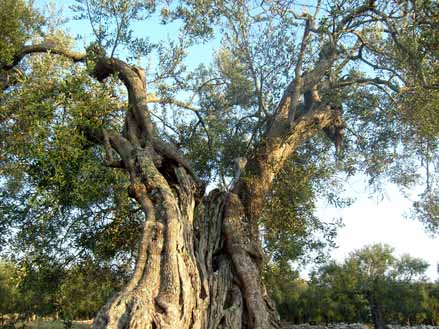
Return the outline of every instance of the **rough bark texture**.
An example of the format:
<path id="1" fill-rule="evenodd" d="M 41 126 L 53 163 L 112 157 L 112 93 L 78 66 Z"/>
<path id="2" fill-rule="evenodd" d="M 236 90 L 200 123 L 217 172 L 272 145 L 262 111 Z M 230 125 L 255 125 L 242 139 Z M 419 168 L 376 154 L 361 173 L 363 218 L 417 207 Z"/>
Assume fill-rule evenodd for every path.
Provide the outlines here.
<path id="1" fill-rule="evenodd" d="M 116 295 L 103 309 L 94 321 L 93 328 L 203 328 L 203 312 L 206 302 L 203 298 L 203 290 L 194 252 L 193 226 L 195 201 L 194 196 L 194 183 L 182 168 L 172 167 L 175 185 L 168 184 L 148 159 L 140 154 L 138 158 L 138 165 L 143 167 L 142 171 L 152 171 L 157 183 L 156 185 L 138 183 L 130 186 L 130 193 L 147 211 L 142 240 L 139 250 L 139 256 L 133 277 L 125 289 Z"/>
<path id="2" fill-rule="evenodd" d="M 101 311 L 93 323 L 93 328 L 198 328 L 202 329 L 241 328 L 279 328 L 278 320 L 275 309 L 266 293 L 260 278 L 260 269 L 247 253 L 249 240 L 241 222 L 242 208 L 236 204 L 237 198 L 235 194 L 214 190 L 195 208 L 194 182 L 183 168 L 174 167 L 176 182 L 170 189 L 154 190 L 148 193 L 143 185 L 130 188 L 138 201 L 144 193 L 164 200 L 153 204 L 166 204 L 167 207 L 148 205 L 154 207 L 155 216 L 149 216 L 145 222 L 143 236 L 136 268 L 133 276 L 126 288 L 115 296 Z M 169 213 L 168 208 L 176 210 Z"/>

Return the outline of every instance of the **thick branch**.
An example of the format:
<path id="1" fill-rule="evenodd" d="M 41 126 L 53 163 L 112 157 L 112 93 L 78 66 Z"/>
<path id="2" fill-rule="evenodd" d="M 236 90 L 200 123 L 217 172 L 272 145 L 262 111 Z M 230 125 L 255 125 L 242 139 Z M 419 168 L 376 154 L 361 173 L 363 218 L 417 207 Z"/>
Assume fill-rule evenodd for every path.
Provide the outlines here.
<path id="1" fill-rule="evenodd" d="M 120 134 L 116 132 L 110 130 L 93 128 L 89 127 L 81 127 L 85 134 L 86 138 L 92 142 L 102 146 L 106 149 L 107 155 L 106 164 L 112 167 L 118 164 L 122 165 L 118 161 L 108 157 L 109 147 L 115 150 L 119 155 L 122 160 L 124 168 L 129 168 L 129 163 L 132 157 L 133 146 L 129 141 Z"/>
<path id="2" fill-rule="evenodd" d="M 117 74 L 128 90 L 129 98 L 129 104 L 132 109 L 141 133 L 139 140 L 144 141 L 152 139 L 153 133 L 153 125 L 148 112 L 147 107 L 145 85 L 145 77 L 141 69 L 130 65 L 118 59 L 108 58 L 96 58 L 95 69 L 92 74 L 94 77 L 101 81 L 113 74 Z M 4 70 L 10 70 L 19 64 L 23 58 L 27 55 L 38 53 L 44 53 L 60 55 L 70 59 L 74 62 L 86 61 L 87 55 L 82 53 L 76 52 L 61 48 L 54 44 L 47 42 L 41 44 L 26 46 L 21 49 L 14 57 L 12 63 L 6 64 L 0 68 Z"/>
<path id="3" fill-rule="evenodd" d="M 329 41 L 323 45 L 320 51 L 319 55 L 319 59 L 315 65 L 315 67 L 313 70 L 306 72 L 303 78 L 303 90 L 309 90 L 316 86 L 320 82 L 331 67 L 337 58 L 338 54 L 336 49 L 336 45 L 331 41 Z"/>
<path id="4" fill-rule="evenodd" d="M 180 166 L 186 169 L 186 170 L 194 179 L 197 183 L 201 184 L 201 182 L 187 159 L 171 144 L 165 142 L 159 139 L 155 138 L 153 141 L 153 147 L 157 154 L 166 159 L 171 160 L 175 162 Z"/>
<path id="5" fill-rule="evenodd" d="M 311 29 L 313 29 L 314 21 L 317 15 L 321 4 L 319 0 L 314 16 L 309 16 L 306 22 L 305 28 L 300 50 L 298 60 L 295 69 L 295 73 L 294 90 L 291 99 L 290 107 L 288 111 L 288 120 L 291 126 L 295 119 L 300 96 L 301 92 L 302 82 L 302 68 L 306 50 L 308 46 L 310 35 Z"/>
<path id="6" fill-rule="evenodd" d="M 0 69 L 9 70 L 17 66 L 26 55 L 37 53 L 48 53 L 52 54 L 61 55 L 70 59 L 74 62 L 80 62 L 85 60 L 86 56 L 84 53 L 75 52 L 67 49 L 63 49 L 58 47 L 51 43 L 41 43 L 43 44 L 32 45 L 23 47 L 20 52 L 15 55 L 13 59 L 12 63 L 6 64 L 1 67 Z"/>
<path id="7" fill-rule="evenodd" d="M 297 93 L 306 95 L 314 93 L 317 89 L 317 85 L 322 82 L 323 79 L 337 58 L 337 54 L 335 46 L 331 41 L 322 46 L 319 57 L 314 69 L 309 71 L 305 72 L 303 76 L 298 82 L 300 85 L 296 87 L 296 79 L 291 82 L 285 90 L 276 110 L 271 124 L 267 130 L 266 135 L 271 144 L 277 138 L 283 139 L 289 135 L 289 128 L 294 126 L 297 112 L 293 116 L 290 114 L 293 97 Z M 306 104 L 305 113 L 313 109 L 312 103 Z"/>
<path id="8" fill-rule="evenodd" d="M 112 58 L 103 58 L 98 59 L 93 74 L 98 80 L 102 81 L 112 74 L 116 74 L 121 80 L 127 88 L 129 98 L 128 100 L 130 109 L 131 109 L 140 132 L 140 136 L 137 137 L 141 144 L 145 145 L 144 143 L 153 139 L 154 128 L 147 106 L 147 99 L 145 83 L 145 78 L 142 70 L 136 67 L 130 65 L 120 60 Z"/>
<path id="9" fill-rule="evenodd" d="M 340 125 L 341 119 L 339 113 L 337 113 L 328 105 L 321 103 L 316 103 L 314 109 L 297 118 L 292 127 L 287 120 L 284 120 L 283 128 L 283 133 L 277 133 L 270 138 L 267 137 L 261 144 L 253 157 L 249 158 L 243 177 L 235 187 L 234 192 L 239 194 L 245 208 L 247 215 L 254 219 L 258 219 L 261 211 L 266 193 L 271 189 L 272 183 L 275 176 L 281 169 L 290 155 L 307 139 L 326 128 Z M 281 127 L 280 122 L 277 127 Z"/>
<path id="10" fill-rule="evenodd" d="M 302 70 L 303 62 L 305 55 L 306 49 L 308 45 L 311 25 L 313 24 L 313 19 L 310 17 L 306 22 L 306 24 L 298 59 L 295 69 L 295 76 L 293 92 L 291 98 L 288 111 L 288 121 L 292 124 L 295 118 L 300 95 L 301 91 L 302 79 Z"/>
<path id="11" fill-rule="evenodd" d="M 246 169 L 247 175 L 236 187 L 236 192 L 240 194 L 245 204 L 246 212 L 251 214 L 253 218 L 258 218 L 265 194 L 270 189 L 274 177 L 282 167 L 285 161 L 298 147 L 303 141 L 321 130 L 337 126 L 337 130 L 342 128 L 341 118 L 333 112 L 330 106 L 320 101 L 317 91 L 322 88 L 322 82 L 339 56 L 337 49 L 337 41 L 346 30 L 357 18 L 361 17 L 374 10 L 374 2 L 369 2 L 352 10 L 339 20 L 328 40 L 321 47 L 318 60 L 315 64 L 313 69 L 301 74 L 303 58 L 307 44 L 307 39 L 312 26 L 306 26 L 297 65 L 295 79 L 286 88 L 267 129 L 264 140 L 258 148 L 255 155 L 249 159 Z M 385 86 L 396 92 L 399 90 L 398 86 L 388 81 L 376 78 L 374 79 L 359 79 L 340 82 L 339 87 L 343 87 L 352 84 L 363 84 L 367 83 Z M 299 95 L 304 95 L 305 101 L 304 110 L 300 117 L 296 115 Z M 308 16 L 308 24 L 312 23 Z"/>

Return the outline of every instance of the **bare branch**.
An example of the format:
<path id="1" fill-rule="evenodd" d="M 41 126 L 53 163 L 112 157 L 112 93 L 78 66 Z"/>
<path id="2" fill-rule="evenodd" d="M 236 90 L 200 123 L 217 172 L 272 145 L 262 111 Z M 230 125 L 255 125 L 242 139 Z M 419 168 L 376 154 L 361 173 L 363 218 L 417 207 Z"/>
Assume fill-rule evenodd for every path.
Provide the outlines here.
<path id="1" fill-rule="evenodd" d="M 366 41 L 361 34 L 356 31 L 352 31 L 349 33 L 351 33 L 357 37 L 357 42 L 361 43 L 360 44 L 357 55 L 347 59 L 350 60 L 359 60 L 361 61 L 372 68 L 376 70 L 387 71 L 398 77 L 399 79 L 405 83 L 406 83 L 405 79 L 396 70 L 389 67 L 384 67 L 372 62 L 365 58 L 363 52 L 365 48 L 369 51 L 376 54 L 382 54 L 382 52 L 381 51 L 377 49 L 372 47 L 369 42 Z"/>
<path id="2" fill-rule="evenodd" d="M 181 108 L 190 110 L 190 111 L 194 112 L 201 125 L 202 126 L 208 140 L 208 146 L 210 150 L 211 148 L 212 140 L 208 129 L 201 115 L 201 109 L 195 107 L 191 104 L 186 102 L 180 101 L 173 99 L 170 98 L 166 99 L 161 99 L 156 97 L 152 95 L 149 95 L 147 99 L 148 104 L 149 103 L 156 103 L 160 104 L 165 105 L 165 104 L 174 105 Z"/>
<path id="3" fill-rule="evenodd" d="M 164 98 L 159 98 L 153 95 L 148 95 L 147 99 L 147 103 L 153 103 L 165 105 L 166 104 L 178 106 L 178 107 L 190 110 L 195 113 L 199 112 L 202 110 L 201 109 L 194 107 L 192 104 L 174 99 L 169 98 L 163 99 Z"/>
<path id="4" fill-rule="evenodd" d="M 306 21 L 306 23 L 303 37 L 297 63 L 295 69 L 295 75 L 293 92 L 291 98 L 288 111 L 288 121 L 292 124 L 295 118 L 298 103 L 301 92 L 302 78 L 302 70 L 303 62 L 307 46 L 308 46 L 311 25 L 313 24 L 313 18 L 309 17 Z"/>
<path id="5" fill-rule="evenodd" d="M 374 4 L 370 5 L 368 1 L 367 3 L 358 7 L 357 7 L 351 11 L 346 15 L 343 18 L 339 23 L 336 28 L 334 32 L 338 33 L 342 32 L 345 28 L 347 26 L 356 18 L 361 16 L 367 12 L 373 10 L 374 8 Z"/>
<path id="6" fill-rule="evenodd" d="M 163 118 L 156 114 L 152 111 L 151 110 L 151 115 L 162 123 L 164 127 L 168 128 L 169 129 L 174 133 L 177 135 L 179 134 L 179 131 L 176 130 L 175 127 L 174 127 L 167 122 L 166 122 L 165 118 Z"/>
<path id="7" fill-rule="evenodd" d="M 374 78 L 365 78 L 351 79 L 341 80 L 333 87 L 337 88 L 341 88 L 352 85 L 365 85 L 370 84 L 379 85 L 383 85 L 389 88 L 397 94 L 400 90 L 399 86 L 398 86 L 387 80 L 384 80 L 377 77 Z"/>
<path id="8" fill-rule="evenodd" d="M 373 13 L 374 13 L 383 19 L 388 29 L 387 33 L 389 33 L 392 39 L 395 44 L 402 52 L 410 57 L 416 67 L 416 71 L 420 74 L 420 78 L 424 86 L 429 85 L 426 81 L 425 75 L 417 54 L 411 49 L 402 44 L 398 38 L 399 34 L 397 29 L 392 22 L 390 17 L 383 12 L 373 8 Z"/>

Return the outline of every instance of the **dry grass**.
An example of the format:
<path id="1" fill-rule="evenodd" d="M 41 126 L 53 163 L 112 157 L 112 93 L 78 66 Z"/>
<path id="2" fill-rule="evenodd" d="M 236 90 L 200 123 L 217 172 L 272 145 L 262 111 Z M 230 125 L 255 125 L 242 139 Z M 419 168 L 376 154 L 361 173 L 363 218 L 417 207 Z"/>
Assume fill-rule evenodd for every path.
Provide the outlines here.
<path id="1" fill-rule="evenodd" d="M 64 329 L 67 327 L 65 327 L 63 322 L 59 320 L 48 321 L 42 320 L 37 320 L 29 323 L 16 325 L 17 329 Z M 90 322 L 88 321 L 80 321 L 82 322 L 73 321 L 71 329 L 89 329 L 90 327 Z"/>

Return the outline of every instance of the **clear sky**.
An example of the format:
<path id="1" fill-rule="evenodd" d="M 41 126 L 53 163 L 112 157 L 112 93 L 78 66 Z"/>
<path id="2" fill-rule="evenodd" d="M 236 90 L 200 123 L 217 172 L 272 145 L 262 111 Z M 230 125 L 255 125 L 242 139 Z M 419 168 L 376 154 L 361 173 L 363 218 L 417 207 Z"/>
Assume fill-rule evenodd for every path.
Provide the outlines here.
<path id="1" fill-rule="evenodd" d="M 331 207 L 319 206 L 318 214 L 322 220 L 343 217 L 344 228 L 339 229 L 337 241 L 338 248 L 330 253 L 335 260 L 342 261 L 351 251 L 361 248 L 366 245 L 376 243 L 386 243 L 395 248 L 395 254 L 399 256 L 405 253 L 424 259 L 431 264 L 426 274 L 432 280 L 438 280 L 437 265 L 439 261 L 439 237 L 433 238 L 426 233 L 421 223 L 407 217 L 413 202 L 404 197 L 395 185 L 390 184 L 386 185 L 383 197 L 378 200 L 376 195 L 370 195 L 363 178 L 357 176 L 350 179 L 347 185 L 346 195 L 356 198 L 356 202 L 348 208 L 338 209 Z M 413 197 L 417 193 L 413 192 Z"/>

